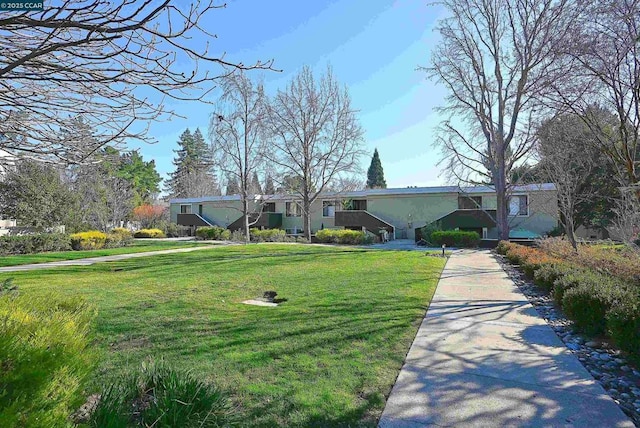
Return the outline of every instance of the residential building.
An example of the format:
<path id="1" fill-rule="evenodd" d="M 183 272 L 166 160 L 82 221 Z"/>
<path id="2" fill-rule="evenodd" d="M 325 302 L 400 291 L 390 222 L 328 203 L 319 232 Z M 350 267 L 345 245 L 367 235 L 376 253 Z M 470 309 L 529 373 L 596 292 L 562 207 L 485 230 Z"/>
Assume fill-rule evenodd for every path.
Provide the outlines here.
<path id="1" fill-rule="evenodd" d="M 378 235 L 382 229 L 387 229 L 392 239 L 415 239 L 420 237 L 419 229 L 430 223 L 437 222 L 445 229 L 476 230 L 484 239 L 497 239 L 498 233 L 495 222 L 496 196 L 492 188 L 485 186 L 471 187 L 443 186 L 439 187 L 422 187 L 374 189 L 340 193 L 328 193 L 318 198 L 311 206 L 311 223 L 312 233 L 325 228 L 339 228 L 362 229 Z M 509 204 L 510 235 L 514 238 L 530 238 L 542 236 L 557 226 L 558 220 L 557 196 L 554 183 L 518 185 L 512 189 Z M 207 225 L 216 225 L 234 230 L 242 228 L 241 201 L 239 195 L 180 199 L 170 200 L 171 222 L 194 228 Z M 303 233 L 304 224 L 300 200 L 292 195 L 257 195 L 250 205 L 253 212 L 251 220 L 258 220 L 254 227 L 285 229 L 290 235 Z"/>

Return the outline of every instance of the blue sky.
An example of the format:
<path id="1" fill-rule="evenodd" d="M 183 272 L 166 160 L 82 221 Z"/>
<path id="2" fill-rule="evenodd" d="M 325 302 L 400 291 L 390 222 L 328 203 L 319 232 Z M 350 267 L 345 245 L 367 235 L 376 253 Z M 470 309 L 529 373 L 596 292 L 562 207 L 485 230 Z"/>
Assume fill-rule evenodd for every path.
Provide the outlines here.
<path id="1" fill-rule="evenodd" d="M 257 75 L 263 74 L 267 92 L 271 94 L 283 87 L 304 64 L 309 65 L 320 73 L 330 64 L 338 81 L 348 86 L 354 107 L 360 111 L 359 116 L 365 132 L 365 148 L 371 154 L 376 146 L 380 153 L 388 187 L 425 186 L 445 184 L 438 167 L 439 151 L 432 146 L 434 129 L 440 119 L 433 108 L 441 104 L 445 95 L 443 88 L 426 79 L 425 73 L 415 69 L 429 62 L 430 48 L 436 44 L 438 37 L 433 28 L 442 11 L 422 0 L 381 0 L 359 1 L 348 0 L 332 1 L 325 0 L 303 1 L 282 0 L 270 2 L 254 0 L 229 0 L 226 8 L 210 12 L 204 26 L 219 37 L 211 47 L 214 52 L 225 52 L 226 59 L 247 64 L 260 60 L 274 59 L 274 67 L 283 72 L 269 72 L 251 71 Z M 145 159 L 154 159 L 163 178 L 173 169 L 172 161 L 178 137 L 188 126 L 192 131 L 199 126 L 205 135 L 209 116 L 214 106 L 197 102 L 169 104 L 185 118 L 151 124 L 150 134 L 158 140 L 157 145 L 137 144 L 131 148 L 139 147 Z M 365 172 L 371 160 L 368 155 L 361 163 Z"/>

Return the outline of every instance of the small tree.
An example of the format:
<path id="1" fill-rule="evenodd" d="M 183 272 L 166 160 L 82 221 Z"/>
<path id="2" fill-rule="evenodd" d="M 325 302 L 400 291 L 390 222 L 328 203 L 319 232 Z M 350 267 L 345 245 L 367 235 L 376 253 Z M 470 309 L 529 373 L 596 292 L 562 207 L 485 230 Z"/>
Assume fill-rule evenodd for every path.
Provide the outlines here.
<path id="1" fill-rule="evenodd" d="M 251 199 L 256 200 L 255 195 L 261 193 L 257 171 L 263 166 L 263 148 L 265 136 L 264 124 L 266 108 L 266 101 L 262 84 L 254 84 L 243 72 L 235 72 L 228 75 L 221 80 L 223 93 L 218 110 L 212 114 L 210 124 L 210 135 L 212 147 L 216 162 L 222 173 L 239 186 L 238 192 L 241 198 L 245 240 L 250 241 L 249 229 L 257 220 L 250 220 L 253 209 L 250 205 Z"/>
<path id="2" fill-rule="evenodd" d="M 378 188 L 387 188 L 386 182 L 384 178 L 384 173 L 377 148 L 374 151 L 370 165 L 367 174 L 367 188 L 373 189 Z"/>
<path id="3" fill-rule="evenodd" d="M 165 217 L 166 209 L 165 207 L 158 205 L 145 204 L 135 207 L 133 210 L 132 217 L 134 221 L 139 221 L 142 228 L 149 228 L 158 227 L 163 221 Z"/>
<path id="4" fill-rule="evenodd" d="M 267 195 L 272 195 L 276 193 L 276 189 L 274 183 L 274 182 L 270 175 L 267 175 L 265 182 L 264 193 Z"/>
<path id="5" fill-rule="evenodd" d="M 311 240 L 311 206 L 331 182 L 341 174 L 351 172 L 358 169 L 358 162 L 362 152 L 361 147 L 363 132 L 346 88 L 341 88 L 336 81 L 330 67 L 319 80 L 315 79 L 310 67 L 306 66 L 293 79 L 285 90 L 280 90 L 269 104 L 268 123 L 271 137 L 269 150 L 265 150 L 265 156 L 277 167 L 283 171 L 283 177 L 288 175 L 297 178 L 301 185 L 299 189 L 292 189 L 301 199 L 306 239 Z"/>

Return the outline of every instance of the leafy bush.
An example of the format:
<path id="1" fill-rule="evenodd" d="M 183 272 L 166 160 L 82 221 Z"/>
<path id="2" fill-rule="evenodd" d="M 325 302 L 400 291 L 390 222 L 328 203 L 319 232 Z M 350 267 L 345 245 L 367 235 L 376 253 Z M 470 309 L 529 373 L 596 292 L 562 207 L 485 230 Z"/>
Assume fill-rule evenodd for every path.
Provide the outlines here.
<path id="1" fill-rule="evenodd" d="M 184 236 L 189 229 L 189 227 L 187 226 L 178 225 L 174 223 L 163 221 L 160 228 L 161 228 L 167 237 L 177 237 Z"/>
<path id="2" fill-rule="evenodd" d="M 619 281 L 606 276 L 583 272 L 579 284 L 566 290 L 562 298 L 562 307 L 565 312 L 575 323 L 578 328 L 591 335 L 601 334 L 605 332 L 606 316 L 610 309 L 618 305 L 625 300 L 631 301 L 636 300 Z"/>
<path id="3" fill-rule="evenodd" d="M 611 308 L 606 317 L 606 325 L 609 334 L 619 348 L 625 351 L 632 353 L 637 359 L 640 354 L 640 299 L 636 298 L 621 301 Z"/>
<path id="4" fill-rule="evenodd" d="M 198 227 L 196 231 L 196 238 L 206 240 L 229 240 L 231 237 L 231 232 L 227 229 L 222 227 L 216 226 L 206 226 L 204 227 Z"/>
<path id="5" fill-rule="evenodd" d="M 431 233 L 431 243 L 437 245 L 442 245 L 444 244 L 450 247 L 477 247 L 481 238 L 477 232 L 448 230 L 447 231 L 435 231 Z"/>
<path id="6" fill-rule="evenodd" d="M 122 237 L 122 239 L 128 239 L 133 238 L 133 234 L 132 233 L 129 229 L 123 228 L 115 228 L 110 231 L 111 236 L 112 235 L 118 235 Z"/>
<path id="7" fill-rule="evenodd" d="M 204 382 L 191 373 L 176 370 L 161 361 L 157 363 L 144 363 L 140 371 L 124 377 L 108 386 L 101 395 L 101 399 L 91 417 L 90 426 L 97 427 L 116 427 L 133 426 L 148 427 L 152 426 L 171 427 L 226 427 L 234 425 L 237 420 L 229 401 L 224 393 L 215 386 Z"/>
<path id="8" fill-rule="evenodd" d="M 576 268 L 562 263 L 541 264 L 534 272 L 534 283 L 548 291 L 552 291 L 555 281 L 568 273 L 576 271 Z"/>
<path id="9" fill-rule="evenodd" d="M 0 297 L 0 404 L 0 426 L 6 427 L 23 426 L 53 427 L 70 425 L 68 418 L 84 401 L 83 387 L 94 366 L 95 354 L 90 348 L 89 331 L 96 312 L 80 299 L 61 300 L 55 296 L 34 297 L 27 294 L 5 294 Z"/>
<path id="10" fill-rule="evenodd" d="M 422 239 L 428 243 L 432 244 L 432 235 L 434 232 L 441 231 L 443 230 L 440 222 L 437 221 L 426 225 L 420 229 Z"/>
<path id="11" fill-rule="evenodd" d="M 262 230 L 255 228 L 250 228 L 250 240 L 254 242 L 286 242 L 286 234 L 285 230 L 279 229 L 266 229 Z"/>
<path id="12" fill-rule="evenodd" d="M 374 238 L 361 231 L 345 229 L 323 229 L 316 232 L 316 237 L 319 243 L 332 243 L 352 245 L 371 244 Z"/>
<path id="13" fill-rule="evenodd" d="M 73 250 L 91 250 L 103 248 L 106 244 L 107 236 L 105 233 L 95 230 L 91 231 L 76 233 L 71 235 L 71 245 Z"/>
<path id="14" fill-rule="evenodd" d="M 41 233 L 43 234 L 12 236 L 4 236 L 0 237 L 0 255 L 4 256 L 8 255 L 36 253 L 54 251 L 67 251 L 71 249 L 71 243 L 69 235 L 57 233 Z"/>
<path id="15" fill-rule="evenodd" d="M 166 237 L 163 231 L 159 229 L 142 229 L 135 232 L 134 235 L 135 238 L 164 238 Z"/>

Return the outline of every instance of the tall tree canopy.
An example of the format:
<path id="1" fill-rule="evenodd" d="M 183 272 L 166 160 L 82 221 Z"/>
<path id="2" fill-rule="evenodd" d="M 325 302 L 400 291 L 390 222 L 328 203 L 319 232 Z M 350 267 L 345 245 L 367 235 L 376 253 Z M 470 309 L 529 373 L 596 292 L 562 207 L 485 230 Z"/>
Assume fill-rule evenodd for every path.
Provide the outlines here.
<path id="1" fill-rule="evenodd" d="M 299 179 L 302 187 L 294 190 L 301 199 L 306 239 L 311 239 L 311 205 L 334 179 L 343 174 L 356 170 L 362 152 L 361 148 L 363 132 L 354 109 L 347 89 L 340 86 L 334 77 L 330 66 L 318 80 L 314 75 L 310 67 L 305 66 L 292 80 L 284 90 L 279 90 L 273 100 L 269 103 L 268 122 L 271 137 L 270 142 L 270 150 L 265 151 L 265 155 L 275 166 L 283 171 L 282 176 L 290 175 Z"/>
<path id="2" fill-rule="evenodd" d="M 211 150 L 198 128 L 193 134 L 187 129 L 181 135 L 178 142 L 178 149 L 174 150 L 176 157 L 173 161 L 176 170 L 170 174 L 170 178 L 166 183 L 166 188 L 171 198 L 177 198 L 200 197 L 220 194 L 217 178 L 214 172 L 214 162 L 212 156 Z"/>
<path id="3" fill-rule="evenodd" d="M 540 108 L 539 98 L 551 91 L 552 82 L 564 76 L 562 45 L 569 36 L 577 20 L 578 9 L 573 0 L 539 0 L 517 1 L 491 0 L 441 0 L 440 4 L 447 9 L 447 16 L 440 20 L 437 27 L 442 40 L 432 53 L 431 66 L 426 69 L 428 75 L 444 85 L 448 93 L 446 104 L 440 111 L 456 118 L 443 121 L 437 142 L 443 151 L 443 159 L 451 176 L 466 183 L 490 182 L 495 188 L 497 199 L 496 220 L 500 238 L 507 239 L 509 235 L 508 210 L 509 177 L 511 169 L 525 159 L 533 144 L 533 127 Z"/>
<path id="4" fill-rule="evenodd" d="M 137 150 L 129 153 L 125 153 L 121 155 L 117 176 L 126 180 L 131 183 L 135 196 L 135 206 L 151 203 L 160 190 L 159 185 L 162 180 L 156 169 L 155 160 L 145 161 Z"/>
<path id="5" fill-rule="evenodd" d="M 371 163 L 368 169 L 367 176 L 367 188 L 373 189 L 378 188 L 387 188 L 386 182 L 384 178 L 384 173 L 377 148 L 374 151 L 372 158 Z"/>

